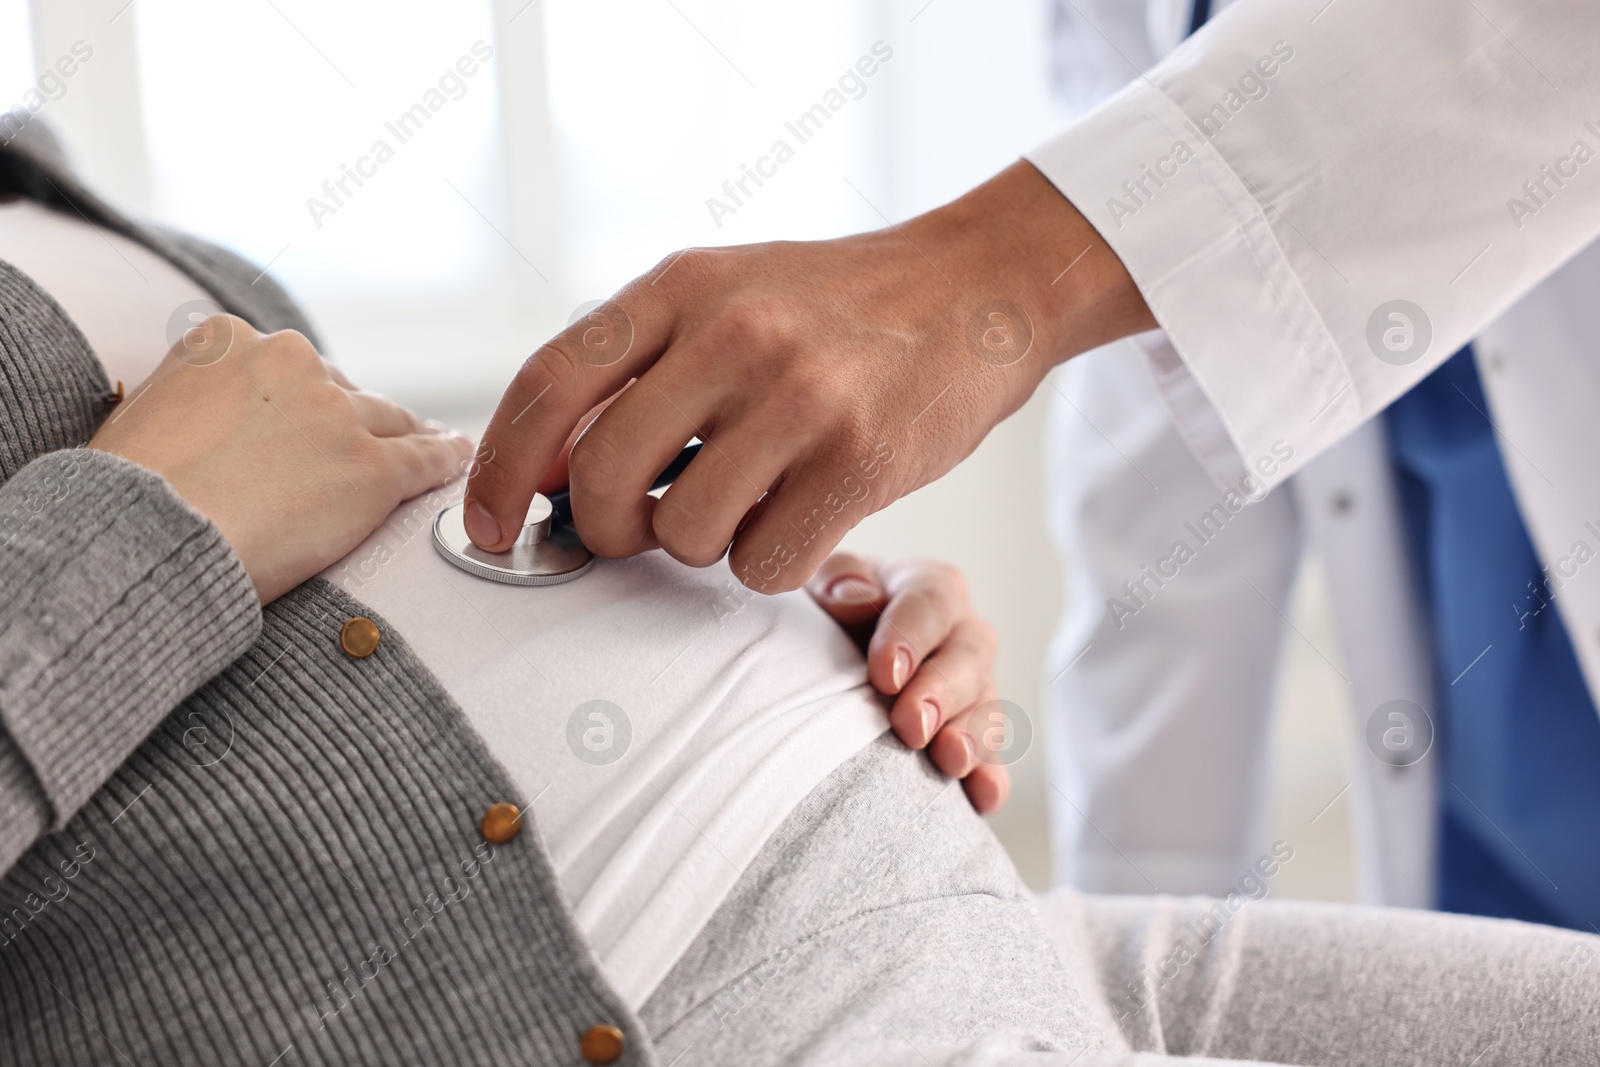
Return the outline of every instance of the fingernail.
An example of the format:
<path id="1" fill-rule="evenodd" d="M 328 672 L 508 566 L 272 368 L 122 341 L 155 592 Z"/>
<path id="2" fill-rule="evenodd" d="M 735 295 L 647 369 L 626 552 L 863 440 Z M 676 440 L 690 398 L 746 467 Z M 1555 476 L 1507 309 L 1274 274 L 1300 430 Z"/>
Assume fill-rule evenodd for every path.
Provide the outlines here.
<path id="1" fill-rule="evenodd" d="M 423 420 L 423 425 L 426 430 L 431 433 L 439 434 L 447 432 L 449 429 L 445 423 L 429 418 Z"/>
<path id="2" fill-rule="evenodd" d="M 966 769 L 970 770 L 977 765 L 977 748 L 975 738 L 969 733 L 964 731 L 960 734 L 967 756 Z"/>
<path id="3" fill-rule="evenodd" d="M 912 658 L 910 650 L 902 647 L 896 652 L 892 668 L 892 684 L 897 692 L 902 689 L 911 672 Z"/>
<path id="4" fill-rule="evenodd" d="M 923 745 L 930 743 L 937 730 L 939 723 L 939 713 L 937 708 L 931 700 L 923 700 L 922 721 L 924 733 Z"/>
<path id="5" fill-rule="evenodd" d="M 466 530 L 473 542 L 481 546 L 490 546 L 498 543 L 502 536 L 501 528 L 490 512 L 477 501 L 473 500 L 467 502 L 464 509 L 463 520 Z"/>
<path id="6" fill-rule="evenodd" d="M 845 575 L 833 579 L 827 587 L 825 593 L 829 599 L 842 604 L 864 604 L 877 600 L 881 594 L 877 584 L 869 579 L 853 575 Z"/>

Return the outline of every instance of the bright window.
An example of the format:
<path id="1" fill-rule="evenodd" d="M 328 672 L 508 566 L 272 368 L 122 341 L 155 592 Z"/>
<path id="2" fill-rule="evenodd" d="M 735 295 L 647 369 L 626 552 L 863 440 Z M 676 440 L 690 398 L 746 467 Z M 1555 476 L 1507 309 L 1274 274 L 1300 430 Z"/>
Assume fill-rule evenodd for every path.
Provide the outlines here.
<path id="1" fill-rule="evenodd" d="M 672 250 L 688 244 L 730 244 L 783 236 L 796 238 L 830 236 L 855 228 L 882 225 L 849 183 L 876 191 L 884 146 L 878 131 L 886 118 L 894 66 L 871 58 L 876 31 L 873 5 L 845 0 L 816 0 L 803 6 L 714 0 L 555 0 L 546 6 L 551 107 L 565 195 L 582 238 L 571 243 L 566 268 L 586 290 L 602 295 Z M 788 127 L 826 98 L 839 107 L 813 115 L 798 134 Z M 864 56 L 875 73 L 863 78 L 853 67 Z"/>
<path id="2" fill-rule="evenodd" d="M 7 110 L 22 104 L 26 92 L 33 87 L 34 70 L 27 0 L 0 0 L 0 109 Z"/>
<path id="3" fill-rule="evenodd" d="M 140 0 L 137 13 L 140 75 L 156 212 L 178 226 L 206 234 L 267 263 L 296 289 L 316 294 L 321 302 L 343 298 L 408 298 L 473 285 L 489 268 L 497 237 L 472 211 L 503 212 L 496 157 L 496 86 L 488 3 L 392 2 L 374 19 L 370 5 L 343 0 L 291 0 L 220 4 L 198 0 Z"/>
<path id="4" fill-rule="evenodd" d="M 228 246 L 271 269 L 310 310 L 332 353 L 358 381 L 440 415 L 472 423 L 488 410 L 520 361 L 586 301 L 603 297 L 662 257 L 687 245 L 823 237 L 882 226 L 959 193 L 1048 133 L 1042 7 L 944 0 L 464 0 L 454 3 L 397 0 L 379 7 L 356 0 L 140 0 L 118 11 L 32 0 L 33 46 L 55 58 L 80 37 L 95 47 L 95 61 L 46 115 L 112 199 Z M 29 84 L 27 2 L 0 0 L 0 75 L 17 95 Z"/>

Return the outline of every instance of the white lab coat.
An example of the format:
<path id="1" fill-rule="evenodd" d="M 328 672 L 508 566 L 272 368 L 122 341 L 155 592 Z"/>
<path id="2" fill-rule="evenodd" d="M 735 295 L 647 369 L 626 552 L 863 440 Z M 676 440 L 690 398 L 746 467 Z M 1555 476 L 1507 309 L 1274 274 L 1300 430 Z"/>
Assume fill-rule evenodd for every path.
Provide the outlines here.
<path id="1" fill-rule="evenodd" d="M 1321 650 L 1350 693 L 1357 749 L 1353 789 L 1363 900 L 1426 907 L 1433 893 L 1434 759 L 1397 769 L 1371 755 L 1364 740 L 1368 715 L 1391 698 L 1434 707 L 1426 621 L 1408 559 L 1379 411 L 1474 336 L 1489 410 L 1519 505 L 1568 631 L 1592 695 L 1600 687 L 1600 350 L 1600 251 L 1589 246 L 1600 230 L 1600 14 L 1581 0 L 1479 6 L 1450 0 L 1244 0 L 1029 158 L 1083 211 L 1129 268 L 1164 329 L 1082 357 L 1062 373 L 1050 433 L 1051 522 L 1068 567 L 1068 607 L 1049 667 L 1059 873 L 1100 891 L 1227 892 L 1264 848 L 1268 708 L 1283 640 L 1305 640 L 1286 626 L 1287 596 L 1304 543 L 1317 546 L 1327 575 L 1338 648 Z M 1062 82 L 1086 96 L 1110 73 L 1124 79 L 1183 36 L 1186 0 L 1077 0 L 1058 9 Z M 1421 308 L 1432 342 L 1397 353 L 1383 347 L 1393 299 Z"/>

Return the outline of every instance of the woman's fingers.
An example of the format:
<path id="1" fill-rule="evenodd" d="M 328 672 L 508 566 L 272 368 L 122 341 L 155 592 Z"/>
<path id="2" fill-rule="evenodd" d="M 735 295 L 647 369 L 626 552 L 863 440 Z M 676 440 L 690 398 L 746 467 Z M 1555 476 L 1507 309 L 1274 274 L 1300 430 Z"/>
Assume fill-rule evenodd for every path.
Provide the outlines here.
<path id="1" fill-rule="evenodd" d="M 465 435 L 454 431 L 445 433 L 413 433 L 379 438 L 378 442 L 383 458 L 383 468 L 391 479 L 398 500 L 406 500 L 443 485 L 466 472 L 474 452 L 472 440 Z"/>
<path id="2" fill-rule="evenodd" d="M 437 432 L 444 428 L 436 424 L 430 424 L 406 408 L 378 394 L 350 390 L 347 395 L 364 427 L 375 437 L 386 438 L 425 432 Z"/>
<path id="3" fill-rule="evenodd" d="M 944 642 L 958 620 L 970 614 L 963 580 L 958 570 L 946 564 L 923 560 L 895 561 L 881 569 L 880 576 L 888 599 L 867 650 L 869 676 L 879 692 L 900 693 L 927 657 Z"/>
<path id="4" fill-rule="evenodd" d="M 1002 702 L 996 700 L 993 688 L 983 690 L 974 706 L 952 717 L 929 744 L 930 758 L 943 773 L 961 779 L 971 802 L 980 813 L 992 813 L 1004 804 L 1010 793 L 1010 776 L 1007 764 L 1013 723 L 1008 721 Z"/>
<path id="5" fill-rule="evenodd" d="M 939 770 L 961 781 L 974 807 L 985 814 L 1003 806 L 1010 792 L 1010 774 L 1004 763 L 1011 736 L 1002 706 L 995 699 L 993 676 L 997 645 L 995 631 L 971 609 L 961 574 L 949 565 L 927 560 L 900 561 L 885 566 L 843 551 L 827 558 L 807 585 L 807 590 L 841 627 L 867 649 L 869 676 L 875 689 L 896 696 L 889 718 L 897 735 L 911 748 L 926 748 Z"/>
<path id="6" fill-rule="evenodd" d="M 355 392 L 358 388 L 337 365 L 324 358 L 324 362 L 328 375 L 335 383 L 348 390 Z"/>
<path id="7" fill-rule="evenodd" d="M 887 595 L 877 580 L 877 564 L 850 553 L 840 552 L 828 557 L 807 585 L 807 590 L 823 609 L 860 644 L 865 646 L 887 600 Z"/>
<path id="8" fill-rule="evenodd" d="M 473 443 L 463 434 L 447 429 L 443 424 L 423 418 L 407 408 L 381 395 L 358 390 L 337 367 L 324 361 L 330 378 L 343 389 L 361 425 L 374 437 L 380 439 L 384 468 L 401 500 L 408 499 L 446 483 L 467 472 L 473 453 Z"/>
<path id="9" fill-rule="evenodd" d="M 378 438 L 385 472 L 391 480 L 398 499 L 405 500 L 442 485 L 467 472 L 473 453 L 473 443 L 464 434 L 449 430 L 440 423 L 424 419 L 408 409 L 378 394 L 350 390 L 348 385 L 341 382 L 361 424 L 373 437 Z M 329 364 L 336 380 L 342 379 Z"/>
<path id="10" fill-rule="evenodd" d="M 1002 808 L 1009 797 L 1011 782 L 1009 770 L 1005 765 L 981 763 L 962 780 L 963 787 L 974 808 L 981 814 L 989 814 Z"/>
<path id="11" fill-rule="evenodd" d="M 950 719 L 971 709 L 990 688 L 996 649 L 996 640 L 992 628 L 975 616 L 968 614 L 957 619 L 934 653 L 925 660 L 901 690 L 891 712 L 891 722 L 900 738 L 913 749 L 927 746 Z"/>
<path id="12" fill-rule="evenodd" d="M 465 472 L 473 451 L 465 436 L 434 432 L 408 411 L 380 397 L 350 391 L 305 337 L 291 330 L 261 336 L 240 319 L 216 315 L 200 325 L 206 343 L 228 340 L 227 356 L 199 370 L 184 358 L 194 352 L 192 337 L 171 350 L 158 373 L 162 384 L 148 401 L 126 406 L 98 429 L 90 446 L 117 454 L 164 477 L 184 500 L 211 520 L 233 548 L 264 605 L 319 572 L 361 543 L 399 503 Z"/>
<path id="13" fill-rule="evenodd" d="M 986 750 L 979 735 L 986 728 L 984 723 L 977 721 L 975 715 L 988 700 L 951 715 L 929 745 L 930 756 L 939 769 L 953 777 L 963 778 L 982 765 L 998 765 L 992 750 Z"/>

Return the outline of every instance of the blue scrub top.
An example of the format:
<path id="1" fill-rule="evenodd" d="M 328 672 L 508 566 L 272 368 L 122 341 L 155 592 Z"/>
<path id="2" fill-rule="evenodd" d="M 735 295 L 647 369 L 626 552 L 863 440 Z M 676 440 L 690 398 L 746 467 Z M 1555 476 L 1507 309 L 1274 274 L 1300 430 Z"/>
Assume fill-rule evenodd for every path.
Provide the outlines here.
<path id="1" fill-rule="evenodd" d="M 1435 750 L 1426 758 L 1438 760 L 1440 848 L 1437 903 L 1442 910 L 1520 919 L 1600 932 L 1600 723 L 1551 593 L 1562 580 L 1542 570 L 1510 488 L 1470 346 L 1460 351 L 1389 408 L 1385 415 L 1409 541 L 1433 626 L 1432 649 L 1437 695 Z M 1600 552 L 1600 541 L 1586 535 L 1590 548 Z"/>

